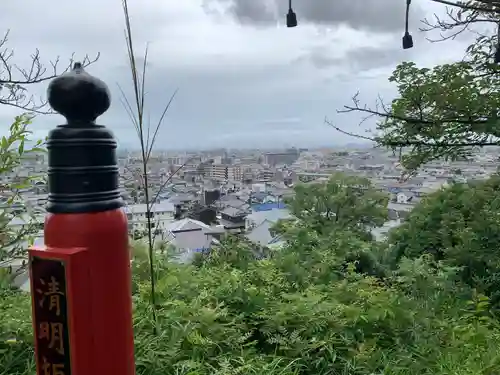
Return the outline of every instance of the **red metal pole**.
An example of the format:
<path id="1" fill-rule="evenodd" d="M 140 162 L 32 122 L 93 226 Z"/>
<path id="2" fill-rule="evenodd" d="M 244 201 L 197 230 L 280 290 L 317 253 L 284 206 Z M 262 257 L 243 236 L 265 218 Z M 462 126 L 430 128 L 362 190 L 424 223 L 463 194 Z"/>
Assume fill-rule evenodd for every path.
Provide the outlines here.
<path id="1" fill-rule="evenodd" d="M 132 318 L 131 281 L 127 218 L 122 208 L 123 204 L 119 188 L 115 141 L 111 132 L 104 127 L 95 124 L 95 120 L 109 108 L 110 98 L 107 86 L 101 81 L 87 74 L 77 62 L 72 71 L 52 80 L 48 92 L 49 102 L 54 110 L 66 117 L 68 123 L 51 130 L 48 141 L 49 167 L 49 200 L 45 225 L 45 248 L 30 250 L 30 266 L 37 375 L 135 375 Z"/>

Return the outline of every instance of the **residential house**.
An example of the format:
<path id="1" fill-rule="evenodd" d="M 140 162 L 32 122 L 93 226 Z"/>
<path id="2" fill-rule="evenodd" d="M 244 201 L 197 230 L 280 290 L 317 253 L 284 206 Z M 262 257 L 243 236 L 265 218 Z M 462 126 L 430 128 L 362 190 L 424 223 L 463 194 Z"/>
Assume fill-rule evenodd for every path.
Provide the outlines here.
<path id="1" fill-rule="evenodd" d="M 219 214 L 219 221 L 226 231 L 232 233 L 240 233 L 244 231 L 246 226 L 245 220 L 248 212 L 242 208 L 229 206 L 223 209 Z"/>
<path id="2" fill-rule="evenodd" d="M 284 243 L 280 235 L 272 235 L 271 228 L 276 223 L 268 219 L 264 219 L 260 224 L 254 227 L 249 228 L 249 232 L 244 236 L 251 242 L 262 247 L 273 248 L 278 247 Z"/>
<path id="3" fill-rule="evenodd" d="M 176 260 L 181 263 L 185 263 L 190 262 L 196 253 L 208 251 L 212 246 L 220 242 L 216 239 L 218 232 L 211 227 L 199 221 L 188 218 L 169 223 L 166 227 L 161 237 L 161 239 L 175 248 L 176 252 Z"/>
<path id="4" fill-rule="evenodd" d="M 257 227 L 261 225 L 266 220 L 272 223 L 276 223 L 279 220 L 292 218 L 292 216 L 287 209 L 273 209 L 269 210 L 253 212 L 246 217 L 246 227 L 247 231 L 251 231 L 252 229 Z"/>
<path id="5" fill-rule="evenodd" d="M 152 204 L 151 210 L 151 220 L 152 228 L 158 233 L 165 230 L 166 226 L 171 223 L 174 219 L 175 208 L 173 204 L 167 201 Z M 129 223 L 129 228 L 130 232 L 134 232 L 138 231 L 141 232 L 147 230 L 147 225 L 148 221 L 147 214 L 147 204 L 133 204 L 125 206 L 124 210 L 126 212 Z"/>
<path id="6" fill-rule="evenodd" d="M 400 191 L 400 192 L 396 194 L 396 203 L 404 204 L 408 204 L 413 203 L 414 199 L 418 196 L 417 195 L 411 191 Z"/>

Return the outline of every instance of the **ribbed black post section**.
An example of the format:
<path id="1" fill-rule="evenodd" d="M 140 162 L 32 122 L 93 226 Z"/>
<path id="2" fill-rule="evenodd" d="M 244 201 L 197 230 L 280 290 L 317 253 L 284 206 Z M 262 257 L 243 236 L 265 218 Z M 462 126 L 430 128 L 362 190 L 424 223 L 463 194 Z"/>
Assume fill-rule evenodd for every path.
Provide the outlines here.
<path id="1" fill-rule="evenodd" d="M 99 212 L 120 208 L 123 204 L 119 187 L 119 174 L 116 155 L 116 142 L 111 131 L 95 123 L 96 118 L 107 111 L 110 105 L 110 94 L 107 85 L 102 81 L 86 73 L 80 63 L 75 63 L 72 70 L 54 79 L 48 87 L 48 101 L 52 108 L 66 118 L 67 123 L 58 126 L 49 133 L 47 145 L 49 166 L 48 170 L 49 192 L 47 211 L 53 213 L 74 213 Z"/>

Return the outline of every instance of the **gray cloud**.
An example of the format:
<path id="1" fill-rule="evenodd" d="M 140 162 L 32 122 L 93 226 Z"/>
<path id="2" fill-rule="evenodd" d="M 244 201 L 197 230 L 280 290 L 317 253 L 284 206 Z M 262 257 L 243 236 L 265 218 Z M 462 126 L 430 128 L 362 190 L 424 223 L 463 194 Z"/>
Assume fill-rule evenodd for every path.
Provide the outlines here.
<path id="1" fill-rule="evenodd" d="M 349 72 L 360 72 L 389 67 L 394 67 L 396 64 L 406 60 L 411 60 L 414 53 L 413 51 L 403 50 L 397 45 L 391 44 L 380 47 L 362 47 L 347 51 L 344 56 L 340 57 L 332 55 L 330 50 L 326 49 L 314 49 L 300 57 L 295 62 L 299 64 L 304 63 L 308 63 L 319 69 L 330 69 L 334 67 L 344 67 Z"/>
<path id="2" fill-rule="evenodd" d="M 293 0 L 293 7 L 299 19 L 299 23 L 303 22 L 331 26 L 345 25 L 354 29 L 378 32 L 391 32 L 403 30 L 404 24 L 405 2 L 401 0 Z M 288 9 L 288 0 L 204 0 L 205 8 L 212 13 L 219 11 L 232 16 L 242 24 L 274 25 L 278 22 L 282 22 Z M 412 17 L 419 17 L 422 13 L 417 5 L 412 5 Z"/>
<path id="3" fill-rule="evenodd" d="M 340 135 L 323 124 L 324 115 L 334 116 L 334 121 L 345 128 L 356 131 L 359 120 L 355 114 L 335 116 L 337 110 L 350 101 L 351 96 L 359 90 L 368 102 L 380 92 L 390 98 L 392 91 L 387 82 L 387 72 L 359 74 L 361 67 L 369 69 L 369 60 L 379 66 L 392 63 L 384 57 L 390 48 L 399 49 L 403 17 L 400 13 L 404 0 L 377 0 L 382 4 L 378 10 L 368 10 L 372 0 L 351 0 L 351 4 L 366 4 L 356 19 L 341 15 L 343 0 L 293 0 L 302 26 L 290 31 L 275 27 L 243 27 L 227 16 L 220 17 L 209 14 L 202 7 L 203 0 L 142 0 L 130 2 L 135 46 L 139 55 L 150 41 L 146 106 L 153 122 L 157 119 L 170 95 L 178 87 L 179 92 L 168 114 L 157 141 L 158 148 L 268 146 L 316 144 L 338 144 L 353 141 L 349 137 Z M 121 145 L 138 145 L 134 129 L 120 101 L 119 85 L 127 92 L 131 91 L 130 71 L 126 68 L 127 58 L 123 35 L 123 19 L 119 1 L 87 0 L 84 7 L 76 0 L 53 0 L 49 3 L 36 0 L 1 0 L 0 31 L 11 29 L 10 44 L 15 50 L 15 62 L 23 67 L 29 67 L 29 57 L 36 47 L 40 49 L 48 66 L 48 59 L 57 56 L 65 59 L 75 52 L 77 57 L 101 51 L 101 59 L 87 70 L 107 82 L 113 94 L 111 109 L 98 121 L 113 129 Z M 265 9 L 263 0 L 245 0 L 246 8 L 234 5 L 231 13 L 239 12 L 241 19 L 247 14 L 247 23 L 270 25 L 278 19 L 282 23 L 286 9 L 278 8 L 270 1 Z M 58 116 L 40 116 L 34 121 L 33 128 L 39 134 L 46 134 L 49 129 L 64 121 Z M 434 63 L 443 47 L 418 43 L 412 55 L 427 56 L 428 63 Z M 5 131 L 16 111 L 10 107 L 0 106 L 0 132 Z M 29 87 L 30 93 L 44 96 L 46 83 Z M 305 25 L 306 18 L 317 24 L 346 25 L 339 27 L 309 27 Z M 317 10 L 326 4 L 335 5 L 337 14 Z M 365 32 L 369 29 L 379 31 L 401 30 L 392 35 Z M 317 3 L 315 12 L 306 9 L 311 3 Z M 218 11 L 212 0 L 210 10 Z M 286 7 L 286 0 L 280 0 L 280 6 Z M 352 31 L 353 27 L 366 29 L 362 31 Z"/>
<path id="4" fill-rule="evenodd" d="M 374 69 L 389 67 L 394 67 L 396 64 L 406 60 L 412 60 L 412 51 L 403 50 L 400 46 L 388 46 L 385 48 L 378 48 L 370 47 L 349 51 L 347 54 L 347 58 L 352 70 L 363 71 Z"/>
<path id="5" fill-rule="evenodd" d="M 421 64 L 428 65 L 429 57 L 432 63 L 442 60 L 457 60 L 463 57 L 463 52 L 471 41 L 471 35 L 461 35 L 453 41 L 447 41 L 445 45 L 440 43 L 429 43 L 426 39 L 430 34 L 415 30 L 412 34 L 415 47 L 407 50 L 402 49 L 402 35 L 392 34 L 380 39 L 375 43 L 370 43 L 346 50 L 343 54 L 339 54 L 333 46 L 338 44 L 339 40 L 333 40 L 328 43 L 310 47 L 300 56 L 294 60 L 295 65 L 308 64 L 319 70 L 344 69 L 347 74 L 352 74 L 380 69 L 384 69 L 390 72 L 398 64 L 404 61 L 414 61 Z M 446 45 L 447 53 L 443 55 L 442 50 Z"/>

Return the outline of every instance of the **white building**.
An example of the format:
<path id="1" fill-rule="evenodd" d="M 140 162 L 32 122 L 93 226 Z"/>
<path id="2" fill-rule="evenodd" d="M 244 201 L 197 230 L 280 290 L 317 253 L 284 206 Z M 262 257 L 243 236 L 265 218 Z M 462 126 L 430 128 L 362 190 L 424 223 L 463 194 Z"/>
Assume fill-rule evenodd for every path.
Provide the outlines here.
<path id="1" fill-rule="evenodd" d="M 210 177 L 219 180 L 225 180 L 227 175 L 228 181 L 241 181 L 243 173 L 243 169 L 242 169 L 241 165 L 217 164 L 212 164 L 209 173 Z"/>
<path id="2" fill-rule="evenodd" d="M 161 202 L 159 203 L 154 203 L 151 208 L 151 218 L 152 228 L 160 231 L 164 231 L 168 224 L 174 221 L 175 207 L 171 202 Z M 124 209 L 127 215 L 130 231 L 142 231 L 147 230 L 147 225 L 148 221 L 147 216 L 147 204 L 133 204 L 131 205 L 127 205 Z"/>

